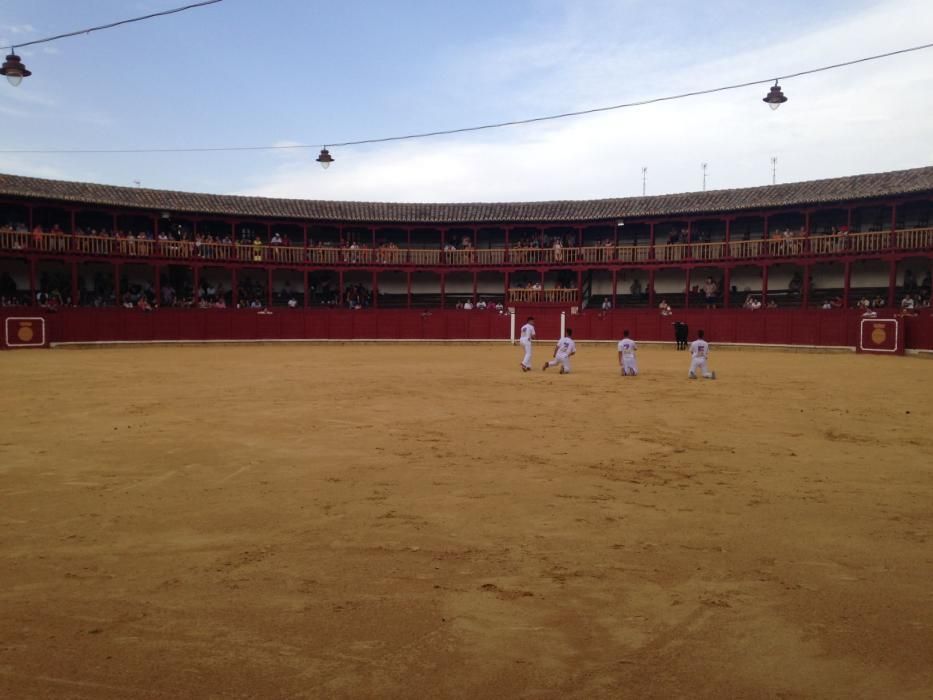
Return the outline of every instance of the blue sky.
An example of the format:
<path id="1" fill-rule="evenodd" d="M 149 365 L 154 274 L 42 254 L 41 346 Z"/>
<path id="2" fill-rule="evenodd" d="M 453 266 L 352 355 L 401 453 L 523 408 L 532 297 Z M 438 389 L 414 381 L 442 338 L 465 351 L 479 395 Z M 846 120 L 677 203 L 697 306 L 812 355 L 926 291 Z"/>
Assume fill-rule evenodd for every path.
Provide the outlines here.
<path id="1" fill-rule="evenodd" d="M 725 1 L 664 3 L 618 0 L 405 1 L 227 0 L 215 6 L 20 51 L 34 75 L 16 89 L 0 84 L 0 116 L 6 121 L 1 148 L 112 148 L 322 143 L 468 125 L 597 106 L 778 74 L 933 40 L 933 4 L 925 0 L 754 3 Z M 160 155 L 0 155 L 0 171 L 159 188 L 335 199 L 410 200 L 504 200 L 625 196 L 641 193 L 641 166 L 649 167 L 649 194 L 699 189 L 701 162 L 708 162 L 710 188 L 767 184 L 771 154 L 779 158 L 779 179 L 786 181 L 928 165 L 933 159 L 933 51 L 783 83 L 790 102 L 773 114 L 761 101 L 764 87 L 543 125 L 399 144 L 335 149 L 336 164 L 325 173 L 313 160 L 317 152 Z M 184 4 L 181 0 L 31 0 L 27 3 L 1 0 L 0 33 L 3 45 Z"/>

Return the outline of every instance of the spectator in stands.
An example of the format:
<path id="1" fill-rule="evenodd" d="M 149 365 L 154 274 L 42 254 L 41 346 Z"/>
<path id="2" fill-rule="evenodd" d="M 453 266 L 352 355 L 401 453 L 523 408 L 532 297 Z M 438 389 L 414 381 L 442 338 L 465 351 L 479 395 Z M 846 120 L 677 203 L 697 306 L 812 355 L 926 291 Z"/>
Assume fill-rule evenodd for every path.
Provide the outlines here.
<path id="1" fill-rule="evenodd" d="M 743 308 L 749 310 L 758 310 L 762 307 L 761 301 L 757 299 L 754 295 L 748 294 L 743 304 Z"/>
<path id="2" fill-rule="evenodd" d="M 796 270 L 788 284 L 788 290 L 792 295 L 797 296 L 801 294 L 803 283 L 802 275 L 800 271 Z"/>
<path id="3" fill-rule="evenodd" d="M 867 309 L 871 308 L 871 301 L 866 297 L 862 297 L 857 304 L 857 308 L 863 311 Z"/>
<path id="4" fill-rule="evenodd" d="M 766 307 L 768 309 L 777 309 L 778 305 L 776 301 L 772 299 L 769 299 L 769 300 Z"/>
<path id="5" fill-rule="evenodd" d="M 659 304 L 660 313 L 662 317 L 668 317 L 672 315 L 672 311 L 670 306 L 665 299 L 662 298 Z"/>
<path id="6" fill-rule="evenodd" d="M 820 308 L 824 310 L 831 310 L 833 307 L 832 303 L 827 297 L 822 303 Z"/>
<path id="7" fill-rule="evenodd" d="M 603 311 L 607 311 L 612 309 L 612 303 L 608 296 L 603 300 L 602 305 L 602 309 Z"/>
<path id="8" fill-rule="evenodd" d="M 473 310 L 474 308 L 473 304 L 471 300 L 468 299 L 464 302 L 463 306 L 463 310 Z"/>
<path id="9" fill-rule="evenodd" d="M 637 299 L 641 298 L 643 292 L 642 287 L 640 280 L 636 278 L 632 282 L 630 286 L 630 291 L 633 297 Z"/>
<path id="10" fill-rule="evenodd" d="M 885 299 L 879 295 L 876 295 L 872 301 L 872 308 L 883 308 L 887 305 Z"/>
<path id="11" fill-rule="evenodd" d="M 904 275 L 903 286 L 904 292 L 911 293 L 915 291 L 917 286 L 915 277 L 913 271 L 907 268 Z"/>
<path id="12" fill-rule="evenodd" d="M 297 308 L 298 304 L 297 300 L 294 296 L 289 298 L 287 303 L 288 307 L 292 309 Z"/>
<path id="13" fill-rule="evenodd" d="M 487 304 L 481 297 L 476 304 L 476 309 L 479 310 L 486 310 L 487 306 Z"/>
<path id="14" fill-rule="evenodd" d="M 929 269 L 925 274 L 922 281 L 920 285 L 920 290 L 926 290 L 927 294 L 931 292 L 931 275 Z"/>
<path id="15" fill-rule="evenodd" d="M 712 277 L 707 277 L 703 287 L 703 291 L 707 309 L 715 309 L 718 288 Z"/>
<path id="16" fill-rule="evenodd" d="M 911 294 L 905 294 L 901 302 L 901 309 L 905 311 L 913 311 L 916 305 L 915 300 Z"/>

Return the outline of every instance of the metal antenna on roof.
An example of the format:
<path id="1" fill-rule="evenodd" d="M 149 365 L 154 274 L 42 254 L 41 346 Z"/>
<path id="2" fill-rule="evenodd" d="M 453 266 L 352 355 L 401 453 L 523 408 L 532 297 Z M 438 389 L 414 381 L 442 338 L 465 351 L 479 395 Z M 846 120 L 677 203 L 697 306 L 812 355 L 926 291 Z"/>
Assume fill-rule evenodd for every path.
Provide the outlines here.
<path id="1" fill-rule="evenodd" d="M 642 174 L 642 193 L 645 197 L 646 193 L 647 173 L 648 169 L 646 166 L 643 166 L 641 170 Z"/>
<path id="2" fill-rule="evenodd" d="M 707 171 L 708 163 L 704 162 L 701 165 L 703 176 L 703 181 L 702 188 L 705 193 L 707 184 Z"/>
<path id="3" fill-rule="evenodd" d="M 777 157 L 773 155 L 770 160 L 771 162 L 772 186 L 776 184 Z"/>

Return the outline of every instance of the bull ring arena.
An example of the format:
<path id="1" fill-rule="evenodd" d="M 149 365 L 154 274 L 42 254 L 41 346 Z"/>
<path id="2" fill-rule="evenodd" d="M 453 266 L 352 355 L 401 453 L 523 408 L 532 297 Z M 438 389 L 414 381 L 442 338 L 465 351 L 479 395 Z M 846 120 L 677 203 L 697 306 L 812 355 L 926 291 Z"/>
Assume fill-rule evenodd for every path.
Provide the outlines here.
<path id="1" fill-rule="evenodd" d="M 930 309 L 932 167 L 766 187 L 608 200 L 494 204 L 378 204 L 219 196 L 0 175 L 0 383 L 9 408 L 0 417 L 2 697 L 144 698 L 179 697 L 525 697 L 529 698 L 818 697 L 927 698 L 933 683 L 931 459 L 933 322 Z M 687 381 L 689 357 L 674 347 L 673 322 L 706 332 L 718 381 Z M 539 370 L 569 327 L 579 346 L 569 376 Z M 521 373 L 515 330 L 533 315 L 537 325 L 533 372 Z M 619 376 L 616 344 L 626 329 L 639 344 L 637 377 Z"/>

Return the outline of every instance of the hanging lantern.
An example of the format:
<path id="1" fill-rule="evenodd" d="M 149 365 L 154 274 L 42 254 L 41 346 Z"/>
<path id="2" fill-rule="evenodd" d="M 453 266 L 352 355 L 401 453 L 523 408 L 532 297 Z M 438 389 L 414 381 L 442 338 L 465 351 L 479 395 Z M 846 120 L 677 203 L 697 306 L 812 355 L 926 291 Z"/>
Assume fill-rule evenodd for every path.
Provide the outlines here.
<path id="1" fill-rule="evenodd" d="M 14 87 L 19 85 L 24 77 L 28 77 L 32 74 L 25 66 L 18 55 L 12 53 L 6 56 L 6 60 L 0 68 L 0 75 L 6 76 L 9 83 Z"/>
<path id="2" fill-rule="evenodd" d="M 784 95 L 776 79 L 774 86 L 771 87 L 770 91 L 763 101 L 769 105 L 772 110 L 775 110 L 788 100 Z"/>
<path id="3" fill-rule="evenodd" d="M 320 154 L 316 160 L 326 170 L 334 160 L 334 159 L 330 154 L 326 147 L 321 150 Z"/>

